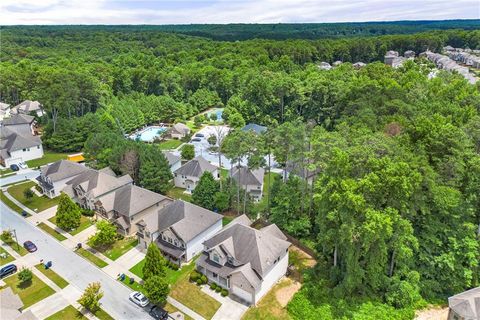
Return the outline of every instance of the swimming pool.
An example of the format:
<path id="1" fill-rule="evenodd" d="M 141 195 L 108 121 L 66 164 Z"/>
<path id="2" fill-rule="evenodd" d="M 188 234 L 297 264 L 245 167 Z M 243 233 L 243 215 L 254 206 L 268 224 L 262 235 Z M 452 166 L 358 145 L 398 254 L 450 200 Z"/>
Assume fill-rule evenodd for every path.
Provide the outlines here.
<path id="1" fill-rule="evenodd" d="M 220 109 L 215 109 L 211 111 L 208 112 L 207 115 L 209 118 L 211 114 L 216 114 L 217 116 L 217 121 L 221 122 L 223 121 L 222 114 L 223 116 L 223 111 L 224 109 L 222 108 L 218 108 Z"/>
<path id="2" fill-rule="evenodd" d="M 130 138 L 136 140 L 138 140 L 146 142 L 151 142 L 156 138 L 161 136 L 167 129 L 166 127 L 156 126 L 149 126 L 142 130 L 131 135 Z"/>

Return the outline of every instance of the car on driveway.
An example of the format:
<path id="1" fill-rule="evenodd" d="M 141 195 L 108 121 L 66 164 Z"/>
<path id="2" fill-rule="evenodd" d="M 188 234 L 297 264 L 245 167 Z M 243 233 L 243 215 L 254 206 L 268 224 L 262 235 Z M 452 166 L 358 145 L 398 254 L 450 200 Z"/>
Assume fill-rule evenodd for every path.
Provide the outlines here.
<path id="1" fill-rule="evenodd" d="M 14 164 L 12 164 L 11 166 L 10 164 L 10 169 L 13 171 L 19 171 L 20 169 L 18 165 Z"/>
<path id="2" fill-rule="evenodd" d="M 192 144 L 194 142 L 201 142 L 201 139 L 199 138 L 195 138 L 191 139 Z"/>
<path id="3" fill-rule="evenodd" d="M 23 244 L 24 248 L 29 252 L 33 252 L 37 251 L 37 247 L 36 246 L 33 242 L 29 241 L 25 241 Z"/>
<path id="4" fill-rule="evenodd" d="M 13 264 L 10 264 L 5 266 L 0 269 L 0 278 L 3 278 L 9 275 L 14 274 L 17 270 L 17 266 Z"/>
<path id="5" fill-rule="evenodd" d="M 196 136 L 194 137 L 203 138 L 205 137 L 205 135 L 201 133 L 198 133 L 194 135 Z"/>
<path id="6" fill-rule="evenodd" d="M 165 320 L 169 319 L 169 317 L 168 312 L 160 307 L 156 306 L 153 306 L 150 310 L 149 314 L 155 319 L 160 320 Z"/>
<path id="7" fill-rule="evenodd" d="M 130 300 L 131 300 L 136 304 L 142 307 L 144 307 L 148 305 L 149 304 L 149 300 L 143 294 L 139 292 L 132 292 L 130 295 Z"/>

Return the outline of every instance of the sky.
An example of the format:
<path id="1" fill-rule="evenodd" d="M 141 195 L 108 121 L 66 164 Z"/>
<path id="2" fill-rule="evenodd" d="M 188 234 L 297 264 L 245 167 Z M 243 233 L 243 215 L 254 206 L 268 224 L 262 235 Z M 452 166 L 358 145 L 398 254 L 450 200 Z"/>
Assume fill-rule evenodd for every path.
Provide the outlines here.
<path id="1" fill-rule="evenodd" d="M 366 0 L 362 1 L 348 0 L 211 0 L 184 0 L 171 1 L 159 0 L 12 0 L 0 0 L 0 25 L 11 25 L 20 24 L 24 25 L 39 24 L 43 25 L 62 24 L 181 24 L 204 23 L 269 23 L 344 22 L 413 20 L 474 19 L 480 19 L 480 0 Z"/>

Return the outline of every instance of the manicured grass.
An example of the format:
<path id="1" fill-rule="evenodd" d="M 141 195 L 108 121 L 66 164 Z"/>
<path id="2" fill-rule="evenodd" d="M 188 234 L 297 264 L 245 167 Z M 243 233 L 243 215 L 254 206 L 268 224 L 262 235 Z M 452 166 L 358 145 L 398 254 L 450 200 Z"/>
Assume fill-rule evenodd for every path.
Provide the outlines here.
<path id="1" fill-rule="evenodd" d="M 94 224 L 92 220 L 88 217 L 82 215 L 80 221 L 80 226 L 77 228 L 73 230 L 64 230 L 66 231 L 72 235 L 75 235 L 81 232 L 89 227 Z M 56 225 L 56 216 L 54 216 L 48 219 L 48 220 L 54 224 Z"/>
<path id="2" fill-rule="evenodd" d="M 37 226 L 55 238 L 59 241 L 62 241 L 68 239 L 60 233 L 43 222 L 37 225 Z"/>
<path id="3" fill-rule="evenodd" d="M 8 198 L 6 197 L 4 193 L 0 190 L 0 200 L 11 209 L 19 214 L 22 214 L 23 210 L 22 208 L 21 208 Z M 31 216 L 28 212 L 26 216 L 26 217 Z"/>
<path id="4" fill-rule="evenodd" d="M 131 284 L 130 281 L 130 277 L 126 276 L 126 278 L 122 281 L 121 282 L 130 288 L 134 291 L 138 291 L 144 293 L 145 293 L 145 289 L 144 288 L 141 284 L 136 281 Z"/>
<path id="5" fill-rule="evenodd" d="M 87 318 L 78 310 L 73 307 L 73 306 L 70 305 L 65 308 L 52 315 L 45 319 L 46 320 L 66 320 L 75 319 L 85 320 L 89 319 Z"/>
<path id="6" fill-rule="evenodd" d="M 16 174 L 16 172 L 13 172 L 9 167 L 8 169 L 0 171 L 0 177 L 6 177 L 11 176 Z"/>
<path id="7" fill-rule="evenodd" d="M 286 309 L 282 307 L 276 298 L 276 292 L 281 289 L 291 284 L 293 282 L 289 279 L 286 279 L 273 287 L 257 304 L 256 306 L 253 306 L 247 310 L 247 312 L 243 315 L 242 320 L 268 319 L 271 320 L 287 320 L 291 319 Z"/>
<path id="8" fill-rule="evenodd" d="M 130 267 L 129 271 L 138 276 L 138 277 L 143 279 L 143 269 L 142 271 L 144 264 L 145 266 L 145 258 L 143 259 L 131 268 Z"/>
<path id="9" fill-rule="evenodd" d="M 8 253 L 4 248 L 0 247 L 0 254 L 5 254 L 6 256 L 6 258 L 4 258 L 0 257 L 0 265 L 2 266 L 15 260 L 15 258 Z"/>
<path id="10" fill-rule="evenodd" d="M 27 165 L 31 168 L 35 168 L 39 166 L 42 166 L 55 161 L 63 159 L 67 159 L 68 153 L 59 153 L 55 152 L 47 151 L 44 150 L 44 154 L 43 158 L 26 161 Z"/>
<path id="11" fill-rule="evenodd" d="M 230 223 L 234 218 L 235 217 L 228 216 L 224 216 L 222 219 L 222 225 L 224 226 Z"/>
<path id="12" fill-rule="evenodd" d="M 169 269 L 171 268 L 166 268 L 166 279 L 169 284 L 173 285 L 180 280 L 184 279 L 188 279 L 190 273 L 194 270 L 195 266 L 195 262 L 196 258 L 195 258 L 187 265 L 183 265 L 181 269 L 177 270 Z M 143 267 L 145 263 L 145 259 L 143 259 L 129 270 L 129 271 L 141 278 L 143 278 Z"/>
<path id="13" fill-rule="evenodd" d="M 193 320 L 193 318 L 192 318 L 186 314 L 185 314 L 178 309 L 174 306 L 167 302 L 163 307 L 163 309 L 167 311 L 170 314 L 176 312 L 180 312 L 184 315 L 184 319 L 187 320 Z"/>
<path id="14" fill-rule="evenodd" d="M 29 201 L 24 196 L 24 190 L 32 188 L 36 185 L 33 181 L 28 181 L 28 182 L 11 186 L 7 189 L 9 194 L 11 195 L 18 201 L 27 207 L 37 212 L 41 212 L 42 211 L 58 204 L 58 198 L 51 199 L 46 196 L 38 197 L 35 193 Z"/>
<path id="15" fill-rule="evenodd" d="M 185 189 L 174 187 L 167 192 L 167 196 L 168 196 L 174 199 L 180 199 L 188 202 L 192 202 L 192 198 L 191 194 L 188 194 L 184 193 Z"/>
<path id="16" fill-rule="evenodd" d="M 96 317 L 100 320 L 116 320 L 111 316 L 107 313 L 107 312 L 102 309 L 99 309 L 95 314 Z"/>
<path id="17" fill-rule="evenodd" d="M 103 260 L 99 258 L 89 251 L 82 248 L 81 248 L 74 251 L 78 254 L 82 256 L 97 266 L 97 267 L 102 268 L 108 265 L 108 263 Z"/>
<path id="18" fill-rule="evenodd" d="M 173 286 L 172 285 L 170 296 L 207 319 L 211 319 L 221 305 L 218 301 L 201 291 L 200 287 L 194 284 L 189 282 L 188 278 L 184 278 L 179 281 Z"/>
<path id="19" fill-rule="evenodd" d="M 37 269 L 41 272 L 59 287 L 62 289 L 66 287 L 69 283 L 55 272 L 50 268 L 46 270 L 43 264 L 39 264 L 34 267 Z"/>
<path id="20" fill-rule="evenodd" d="M 21 284 L 18 279 L 17 274 L 15 274 L 7 278 L 3 279 L 7 286 L 11 288 L 16 295 L 17 293 L 24 304 L 22 310 L 38 302 L 55 293 L 55 291 L 33 274 L 32 281 L 26 284 Z"/>
<path id="21" fill-rule="evenodd" d="M 23 246 L 19 244 L 14 240 L 10 241 L 12 242 L 6 242 L 4 241 L 5 244 L 11 247 L 14 251 L 18 253 L 19 255 L 24 256 L 29 253 Z"/>
<path id="22" fill-rule="evenodd" d="M 103 248 L 99 248 L 95 247 L 93 248 L 95 249 L 103 254 L 112 260 L 115 260 L 133 248 L 138 244 L 138 239 L 134 239 L 130 237 L 131 238 L 125 238 L 121 240 L 117 240 L 116 242 L 109 246 Z"/>
<path id="23" fill-rule="evenodd" d="M 173 140 L 168 140 L 155 144 L 159 149 L 164 150 L 176 149 L 177 148 L 182 144 L 182 142 L 181 140 L 171 139 Z"/>

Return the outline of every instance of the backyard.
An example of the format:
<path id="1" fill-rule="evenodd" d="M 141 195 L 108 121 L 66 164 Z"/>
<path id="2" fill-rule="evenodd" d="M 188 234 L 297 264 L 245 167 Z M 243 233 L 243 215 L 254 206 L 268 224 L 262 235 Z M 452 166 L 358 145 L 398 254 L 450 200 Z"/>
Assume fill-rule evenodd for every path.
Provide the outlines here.
<path id="1" fill-rule="evenodd" d="M 38 278 L 34 273 L 32 279 L 29 283 L 21 284 L 16 274 L 2 280 L 7 284 L 5 285 L 10 287 L 14 293 L 19 295 L 20 298 L 24 304 L 23 309 L 24 309 L 38 302 L 55 293 L 55 291 Z"/>
<path id="2" fill-rule="evenodd" d="M 58 198 L 51 199 L 45 196 L 40 197 L 35 194 L 34 193 L 31 199 L 25 198 L 24 191 L 33 187 L 36 186 L 36 183 L 32 181 L 29 181 L 24 183 L 18 184 L 11 186 L 7 189 L 8 193 L 18 201 L 27 207 L 34 211 L 39 212 L 49 208 L 58 204 Z"/>
<path id="3" fill-rule="evenodd" d="M 176 187 L 172 187 L 167 193 L 167 197 L 168 196 L 174 199 L 180 199 L 188 202 L 192 202 L 192 198 L 191 194 L 188 194 L 184 193 L 185 189 Z"/>
<path id="4" fill-rule="evenodd" d="M 36 168 L 47 164 L 53 162 L 63 159 L 67 159 L 68 153 L 61 153 L 44 150 L 44 155 L 42 158 L 26 161 L 27 164 L 29 168 Z"/>
<path id="5" fill-rule="evenodd" d="M 83 215 L 82 214 L 80 221 L 80 225 L 76 229 L 70 230 L 69 231 L 65 230 L 66 231 L 72 235 L 75 235 L 81 232 L 89 227 L 95 223 L 90 218 Z M 48 220 L 54 224 L 56 225 L 56 216 L 54 216 L 48 219 Z"/>

